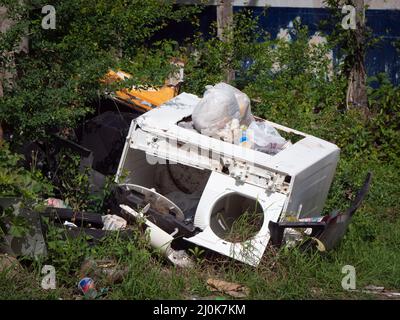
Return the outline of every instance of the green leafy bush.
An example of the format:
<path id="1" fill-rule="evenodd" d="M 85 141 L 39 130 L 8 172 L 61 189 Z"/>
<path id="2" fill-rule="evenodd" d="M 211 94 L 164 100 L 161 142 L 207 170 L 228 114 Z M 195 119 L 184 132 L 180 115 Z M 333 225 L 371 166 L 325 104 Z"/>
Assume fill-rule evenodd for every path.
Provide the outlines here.
<path id="1" fill-rule="evenodd" d="M 11 152 L 6 144 L 5 146 L 0 146 L 0 197 L 20 197 L 24 199 L 33 200 L 37 199 L 37 197 L 51 194 L 53 189 L 51 185 L 42 175 L 39 171 L 32 167 L 31 172 L 21 167 L 20 162 L 22 160 L 22 156 Z"/>
<path id="2" fill-rule="evenodd" d="M 44 16 L 40 9 L 47 4 L 44 0 L 32 0 L 21 4 L 17 1 L 4 1 L 0 2 L 8 8 L 8 14 L 15 22 L 14 26 L 0 36 L 0 45 L 10 54 L 2 54 L 0 58 L 0 69 L 10 71 L 17 76 L 14 86 L 4 86 L 5 94 L 0 100 L 0 122 L 7 124 L 15 134 L 15 139 L 22 140 L 47 136 L 48 130 L 75 126 L 78 120 L 91 111 L 90 102 L 103 93 L 99 79 L 105 76 L 108 69 L 131 63 L 141 64 L 145 59 L 146 48 L 151 46 L 153 36 L 173 21 L 181 21 L 189 18 L 200 9 L 196 6 L 174 6 L 173 1 L 166 0 L 132 1 L 119 0 L 115 1 L 79 0 L 66 1 L 56 0 L 51 3 L 56 8 L 56 29 L 42 29 L 41 23 Z M 19 44 L 21 36 L 28 33 L 30 45 L 29 55 L 14 53 Z M 161 74 L 163 70 L 159 70 L 152 76 L 159 79 L 155 74 Z"/>
<path id="3" fill-rule="evenodd" d="M 341 290 L 341 268 L 349 263 L 357 268 L 357 288 L 372 284 L 398 290 L 399 282 L 399 240 L 399 158 L 400 88 L 392 85 L 383 74 L 373 78 L 369 92 L 370 113 L 367 119 L 356 110 L 345 110 L 347 80 L 342 70 L 332 67 L 328 54 L 337 43 L 328 38 L 328 42 L 310 46 L 308 29 L 297 22 L 290 32 L 292 41 L 273 40 L 258 29 L 256 20 L 246 9 L 236 15 L 233 42 L 223 42 L 216 38 L 215 29 L 210 39 L 198 34 L 182 44 L 167 39 L 153 44 L 148 40 L 171 20 L 178 21 L 192 17 L 197 8 L 176 9 L 168 2 L 144 1 L 55 1 L 60 28 L 53 32 L 39 29 L 41 1 L 31 1 L 32 7 L 22 15 L 29 13 L 29 19 L 21 19 L 14 29 L 0 37 L 2 48 L 13 49 L 25 27 L 30 27 L 32 46 L 30 56 L 17 56 L 18 79 L 15 86 L 0 102 L 0 119 L 10 127 L 16 136 L 22 139 L 46 134 L 51 127 L 73 126 L 89 109 L 87 103 L 101 92 L 99 80 L 109 68 L 120 68 L 134 75 L 125 85 L 136 84 L 145 86 L 162 84 L 171 69 L 169 61 L 174 56 L 186 61 L 184 91 L 202 95 L 205 86 L 224 80 L 228 69 L 236 71 L 235 85 L 251 96 L 253 114 L 336 143 L 341 149 L 341 156 L 324 214 L 336 208 L 346 209 L 362 182 L 367 170 L 374 173 L 369 195 L 355 215 L 344 240 L 336 250 L 324 254 L 305 254 L 295 249 L 268 252 L 257 270 L 234 262 L 213 264 L 204 258 L 200 249 L 190 252 L 201 266 L 187 271 L 178 271 L 160 262 L 139 239 L 121 240 L 118 236 L 90 249 L 84 239 L 66 240 L 62 229 L 53 229 L 49 234 L 49 260 L 59 270 L 60 284 L 75 288 L 77 271 L 83 258 L 89 255 L 96 257 L 112 257 L 130 268 L 124 283 L 112 286 L 110 298 L 181 298 L 186 292 L 207 295 L 206 280 L 211 275 L 238 282 L 251 288 L 250 298 L 356 298 L 363 294 Z M 2 195 L 35 197 L 50 193 L 51 189 L 36 173 L 20 168 L 18 156 L 3 147 L 0 151 L 0 191 Z M 79 159 L 68 153 L 60 166 L 60 178 L 64 183 L 60 193 L 77 209 L 96 210 L 101 207 L 102 199 L 89 199 L 88 175 L 78 171 Z M 16 288 L 8 284 L 1 287 L 3 291 L 13 292 Z M 350 43 L 346 39 L 340 39 L 342 44 Z M 38 296 L 34 291 L 25 296 Z"/>

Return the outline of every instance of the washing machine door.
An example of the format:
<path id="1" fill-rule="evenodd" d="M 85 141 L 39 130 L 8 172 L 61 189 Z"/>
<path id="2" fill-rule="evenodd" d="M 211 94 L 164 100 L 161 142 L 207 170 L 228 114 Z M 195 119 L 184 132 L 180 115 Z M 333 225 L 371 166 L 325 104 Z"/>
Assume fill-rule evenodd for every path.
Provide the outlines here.
<path id="1" fill-rule="evenodd" d="M 251 265 L 257 266 L 261 259 L 268 244 L 270 237 L 268 226 L 270 220 L 277 223 L 288 195 L 275 192 L 270 192 L 257 186 L 245 183 L 239 185 L 234 178 L 213 171 L 204 190 L 195 215 L 194 225 L 204 231 L 186 240 L 219 253 Z"/>
<path id="2" fill-rule="evenodd" d="M 152 208 L 156 210 L 161 213 L 172 212 L 179 221 L 183 221 L 185 218 L 184 214 L 180 208 L 173 202 L 161 194 L 152 189 L 147 188 L 139 185 L 133 184 L 120 184 L 121 187 L 126 188 L 126 190 L 131 190 L 141 194 L 144 196 L 144 203 L 150 203 Z"/>

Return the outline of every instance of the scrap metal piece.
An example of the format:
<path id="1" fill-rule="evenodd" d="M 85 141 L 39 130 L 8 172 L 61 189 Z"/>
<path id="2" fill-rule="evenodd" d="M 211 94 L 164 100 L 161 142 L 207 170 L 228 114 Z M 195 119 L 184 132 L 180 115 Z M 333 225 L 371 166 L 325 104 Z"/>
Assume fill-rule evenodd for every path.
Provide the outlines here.
<path id="1" fill-rule="evenodd" d="M 351 205 L 344 213 L 336 215 L 335 217 L 328 219 L 326 227 L 322 233 L 317 237 L 325 246 L 326 250 L 330 250 L 334 248 L 340 241 L 344 236 L 351 221 L 352 217 L 356 211 L 361 205 L 362 202 L 368 193 L 373 173 L 369 172 L 366 177 L 362 187 L 358 192 L 354 200 Z"/>
<path id="2" fill-rule="evenodd" d="M 290 228 L 294 229 L 305 228 L 311 228 L 312 230 L 310 237 L 318 240 L 317 244 L 321 251 L 325 251 L 333 249 L 341 240 L 344 237 L 353 215 L 360 206 L 367 194 L 369 189 L 373 173 L 369 172 L 366 177 L 362 186 L 350 206 L 345 212 L 337 214 L 337 210 L 333 211 L 330 216 L 326 217 L 320 222 L 309 222 L 305 221 L 287 222 L 277 222 L 269 221 L 269 228 L 271 235 L 271 244 L 279 248 L 281 246 L 285 229 Z M 308 248 L 310 244 L 309 242 L 303 245 L 303 248 Z"/>
<path id="3" fill-rule="evenodd" d="M 312 228 L 311 237 L 315 237 L 319 234 L 326 228 L 326 222 L 323 221 L 319 222 L 303 222 L 299 221 L 289 222 L 288 221 L 278 222 L 270 221 L 268 226 L 270 231 L 271 237 L 271 244 L 276 247 L 280 247 L 282 245 L 284 234 L 285 229 L 299 229 Z"/>

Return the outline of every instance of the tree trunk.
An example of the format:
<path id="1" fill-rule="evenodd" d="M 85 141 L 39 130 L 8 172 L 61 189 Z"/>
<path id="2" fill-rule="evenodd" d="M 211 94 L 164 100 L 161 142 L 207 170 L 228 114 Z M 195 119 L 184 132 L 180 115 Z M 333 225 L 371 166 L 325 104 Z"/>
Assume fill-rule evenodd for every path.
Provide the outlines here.
<path id="1" fill-rule="evenodd" d="M 232 0 L 219 0 L 217 7 L 217 35 L 220 40 L 225 42 L 229 42 L 233 40 L 232 37 L 233 13 L 233 7 Z M 233 81 L 235 77 L 234 70 L 230 66 L 233 56 L 232 52 L 227 52 L 227 63 L 228 67 L 226 71 L 226 80 L 228 84 Z"/>
<path id="2" fill-rule="evenodd" d="M 349 84 L 347 96 L 347 105 L 348 109 L 353 108 L 358 108 L 363 111 L 366 116 L 368 113 L 368 103 L 366 79 L 367 79 L 365 64 L 365 36 L 366 32 L 365 19 L 365 5 L 364 0 L 353 0 L 356 10 L 356 29 L 354 30 L 355 36 L 355 41 L 354 62 L 349 75 Z"/>

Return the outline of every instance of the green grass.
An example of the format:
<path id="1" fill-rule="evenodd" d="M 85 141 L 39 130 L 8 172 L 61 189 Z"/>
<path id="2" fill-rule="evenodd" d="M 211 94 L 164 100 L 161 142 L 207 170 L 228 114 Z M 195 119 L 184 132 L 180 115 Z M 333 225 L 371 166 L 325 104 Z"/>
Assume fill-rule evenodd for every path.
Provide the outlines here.
<path id="1" fill-rule="evenodd" d="M 123 282 L 118 284 L 110 284 L 100 277 L 95 279 L 98 288 L 107 287 L 109 292 L 102 299 L 188 299 L 194 296 L 205 297 L 219 295 L 208 291 L 206 282 L 209 277 L 240 283 L 250 288 L 250 299 L 373 299 L 378 297 L 355 292 L 342 290 L 341 282 L 344 275 L 341 271 L 344 265 L 353 265 L 356 270 L 356 288 L 361 289 L 367 285 L 383 286 L 388 289 L 400 291 L 400 206 L 398 201 L 400 197 L 399 170 L 394 166 L 366 160 L 361 163 L 341 160 L 326 206 L 328 211 L 334 208 L 346 208 L 361 184 L 367 172 L 372 171 L 374 175 L 368 196 L 361 208 L 357 211 L 344 239 L 335 250 L 325 253 L 304 253 L 296 248 L 284 248 L 277 252 L 269 248 L 258 268 L 254 268 L 229 259 L 220 258 L 219 262 L 200 258 L 194 270 L 181 270 L 170 265 L 158 254 L 152 250 L 139 234 L 131 240 L 124 240 L 116 236 L 95 247 L 88 247 L 84 239 L 64 241 L 60 239 L 56 232 L 50 234 L 49 256 L 46 261 L 34 263 L 22 261 L 26 272 L 9 281 L 5 274 L 0 274 L 0 299 L 75 299 L 79 294 L 76 288 L 79 277 L 79 268 L 84 258 L 112 258 L 129 270 Z M 41 276 L 39 267 L 45 263 L 55 265 L 57 272 L 57 290 L 44 291 L 40 287 Z"/>
<path id="2" fill-rule="evenodd" d="M 34 262 L 27 260 L 21 261 L 25 270 L 11 279 L 4 273 L 0 273 L 0 299 L 74 299 L 80 296 L 77 286 L 82 261 L 87 258 L 113 258 L 120 266 L 129 270 L 123 282 L 118 284 L 109 284 L 104 277 L 96 277 L 95 281 L 98 288 L 108 287 L 107 299 L 179 299 L 215 295 L 207 290 L 206 280 L 211 277 L 240 283 L 250 288 L 250 299 L 369 299 L 377 297 L 343 290 L 341 286 L 343 265 L 353 265 L 356 269 L 357 288 L 369 285 L 384 286 L 389 289 L 400 291 L 400 199 L 399 122 L 400 91 L 379 75 L 379 89 L 369 88 L 371 118 L 366 121 L 357 110 L 344 110 L 347 81 L 341 72 L 328 81 L 331 71 L 326 55 L 331 49 L 331 44 L 308 50 L 309 32 L 307 28 L 295 25 L 296 41 L 276 43 L 268 40 L 261 43 L 257 41 L 260 35 L 255 26 L 258 22 L 251 16 L 241 15 L 238 31 L 235 35 L 235 56 L 229 67 L 235 69 L 244 59 L 255 61 L 251 68 L 242 74 L 242 88 L 252 99 L 252 112 L 256 115 L 332 142 L 341 148 L 341 158 L 324 212 L 347 208 L 369 170 L 374 174 L 368 197 L 356 214 L 343 241 L 335 250 L 325 253 L 303 253 L 297 249 L 267 250 L 259 267 L 254 268 L 226 258 L 211 262 L 195 250 L 197 264 L 193 270 L 182 270 L 174 268 L 150 248 L 139 234 L 131 240 L 124 240 L 116 236 L 95 247 L 89 247 L 84 239 L 64 241 L 61 234 L 53 230 L 48 236 L 49 256 L 44 260 Z M 77 70 L 61 60 L 65 49 L 70 50 L 69 46 L 52 53 L 46 48 L 48 40 L 38 43 L 37 53 L 22 64 L 19 73 L 24 75 L 13 93 L 4 100 L 4 120 L 13 131 L 15 151 L 19 140 L 29 141 L 28 137 L 44 137 L 48 127 L 71 128 L 89 111 L 85 103 L 97 95 L 98 80 L 115 59 L 100 50 L 93 51 L 90 43 L 74 59 Z M 222 80 L 226 65 L 226 52 L 232 45 L 213 38 L 204 41 L 195 38 L 192 44 L 195 55 L 173 50 L 169 41 L 164 45 L 132 53 L 128 50 L 119 64 L 142 84 L 147 81 L 161 83 L 170 70 L 170 58 L 177 55 L 186 58 L 184 91 L 202 94 L 205 86 Z M 79 158 L 68 152 L 60 153 L 58 177 L 63 183 L 55 189 L 32 165 L 32 171 L 24 170 L 19 165 L 20 156 L 16 156 L 3 147 L 0 151 L 0 193 L 4 196 L 20 196 L 39 201 L 58 190 L 74 209 L 99 210 L 103 202 L 103 195 L 90 200 L 87 174 L 79 174 Z M 45 263 L 56 267 L 57 290 L 45 291 L 40 288 L 41 268 Z M 66 35 L 69 43 L 74 50 L 74 36 L 81 40 L 81 28 L 56 37 L 61 42 Z M 58 73 L 48 73 L 48 54 L 60 55 L 55 61 Z M 62 82 L 72 78 L 72 86 L 60 86 L 59 82 L 51 81 L 59 75 Z M 234 227 L 242 236 L 249 233 L 239 221 Z M 54 82 L 54 86 L 43 93 L 43 82 Z M 272 72 L 268 72 L 277 63 L 285 68 Z M 59 94 L 53 94 L 55 89 L 62 93 L 63 104 L 53 102 L 60 100 Z M 35 35 L 40 39 L 48 39 L 46 33 Z M 84 77 L 75 77 L 82 74 L 81 65 L 86 66 Z M 145 38 L 139 36 L 138 50 Z M 82 41 L 78 41 L 78 50 L 82 47 Z M 148 17 L 137 10 L 138 16 Z M 43 78 L 38 70 L 46 71 Z M 64 70 L 58 66 L 69 66 Z M 113 28 L 121 27 L 110 23 Z"/>

